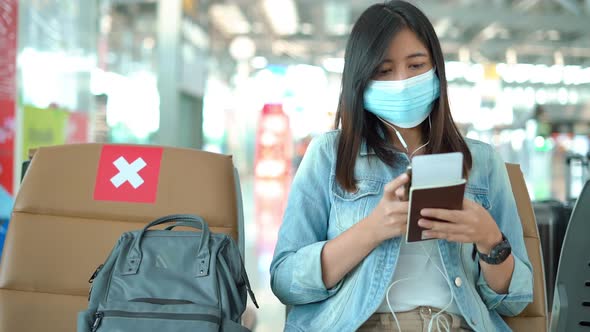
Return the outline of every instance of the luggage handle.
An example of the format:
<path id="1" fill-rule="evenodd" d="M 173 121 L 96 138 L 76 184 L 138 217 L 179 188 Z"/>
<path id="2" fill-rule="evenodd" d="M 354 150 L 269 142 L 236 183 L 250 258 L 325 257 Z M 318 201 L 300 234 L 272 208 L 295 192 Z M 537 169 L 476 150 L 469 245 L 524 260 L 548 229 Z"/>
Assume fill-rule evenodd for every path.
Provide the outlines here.
<path id="1" fill-rule="evenodd" d="M 127 258 L 125 269 L 122 274 L 125 275 L 129 275 L 136 274 L 139 268 L 142 259 L 141 242 L 146 231 L 150 228 L 159 225 L 171 222 L 176 222 L 178 223 L 167 227 L 184 226 L 193 227 L 202 230 L 202 236 L 199 244 L 197 253 L 198 267 L 196 273 L 196 277 L 203 277 L 209 274 L 210 253 L 209 248 L 210 231 L 206 222 L 200 216 L 185 214 L 178 214 L 176 215 L 171 215 L 159 218 L 144 227 L 132 243 L 132 248 Z"/>

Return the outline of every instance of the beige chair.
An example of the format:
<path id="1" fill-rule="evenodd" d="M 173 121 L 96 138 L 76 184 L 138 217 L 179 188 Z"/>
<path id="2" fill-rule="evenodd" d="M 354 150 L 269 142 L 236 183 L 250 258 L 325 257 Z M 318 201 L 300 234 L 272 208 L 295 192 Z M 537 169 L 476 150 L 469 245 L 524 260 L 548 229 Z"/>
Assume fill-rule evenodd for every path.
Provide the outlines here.
<path id="1" fill-rule="evenodd" d="M 94 194 L 98 167 L 103 144 L 89 144 L 41 148 L 35 154 L 17 196 L 0 267 L 0 332 L 52 331 L 59 332 L 75 331 L 77 312 L 86 308 L 89 288 L 88 280 L 97 266 L 103 262 L 123 232 L 142 228 L 146 223 L 164 215 L 180 213 L 198 214 L 208 222 L 212 231 L 230 234 L 239 242 L 243 253 L 243 241 L 238 235 L 243 236 L 243 226 L 239 183 L 231 157 L 187 149 L 163 148 L 156 200 L 152 203 L 132 203 L 94 200 Z"/>
<path id="2" fill-rule="evenodd" d="M 540 241 L 535 217 L 524 179 L 521 171 L 519 165 L 513 164 L 506 164 L 507 169 L 522 225 L 528 256 L 533 266 L 534 287 L 533 292 L 534 297 L 532 303 L 528 305 L 522 313 L 516 317 L 505 317 L 505 320 L 512 329 L 516 332 L 536 332 L 547 331 L 548 327 L 548 322 L 547 305 L 545 291 L 545 277 L 541 251 Z"/>

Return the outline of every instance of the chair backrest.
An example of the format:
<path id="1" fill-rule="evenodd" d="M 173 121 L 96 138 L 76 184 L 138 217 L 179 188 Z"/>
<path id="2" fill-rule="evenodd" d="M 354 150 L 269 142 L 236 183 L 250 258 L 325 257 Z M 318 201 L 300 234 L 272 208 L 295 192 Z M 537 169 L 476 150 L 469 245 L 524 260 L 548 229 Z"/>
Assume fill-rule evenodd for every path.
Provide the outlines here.
<path id="1" fill-rule="evenodd" d="M 541 251 L 541 246 L 536 221 L 531 202 L 523 175 L 518 164 L 506 164 L 507 169 L 522 226 L 527 253 L 533 267 L 533 276 L 534 282 L 533 295 L 533 302 L 529 304 L 521 314 L 515 317 L 506 317 L 504 318 L 513 331 L 519 332 L 540 331 L 547 331 L 547 306 L 545 290 L 545 277 L 544 268 Z"/>
<path id="2" fill-rule="evenodd" d="M 84 144 L 41 148 L 35 153 L 16 199 L 0 266 L 0 331 L 76 331 L 76 313 L 86 307 L 89 287 L 88 279 L 97 266 L 103 262 L 123 232 L 141 228 L 144 224 L 164 215 L 175 214 L 198 214 L 207 221 L 212 231 L 230 234 L 243 247 L 243 223 L 239 182 L 230 156 L 187 149 L 94 144 Z"/>
<path id="3" fill-rule="evenodd" d="M 557 274 L 553 300 L 550 330 L 554 332 L 569 331 L 590 331 L 590 211 L 590 181 L 586 183 L 575 205 L 568 225 L 563 244 Z"/>

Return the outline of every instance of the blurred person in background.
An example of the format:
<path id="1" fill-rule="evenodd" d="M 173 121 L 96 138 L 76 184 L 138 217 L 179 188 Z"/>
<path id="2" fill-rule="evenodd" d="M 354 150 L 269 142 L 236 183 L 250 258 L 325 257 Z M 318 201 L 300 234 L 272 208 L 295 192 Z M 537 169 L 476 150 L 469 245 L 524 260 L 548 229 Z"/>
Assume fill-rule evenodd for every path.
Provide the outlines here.
<path id="1" fill-rule="evenodd" d="M 542 105 L 535 105 L 534 112 L 531 118 L 535 122 L 537 127 L 536 136 L 549 137 L 551 136 L 552 128 L 546 112 Z"/>
<path id="2" fill-rule="evenodd" d="M 284 328 L 288 331 L 511 331 L 501 316 L 517 316 L 532 299 L 532 269 L 526 252 L 521 225 L 504 163 L 490 145 L 463 137 L 453 121 L 449 107 L 444 61 L 440 44 L 432 25 L 421 11 L 407 2 L 392 1 L 369 7 L 355 23 L 347 44 L 341 94 L 336 117 L 336 130 L 316 137 L 311 143 L 294 179 L 271 267 L 271 286 L 274 293 L 284 304 L 292 306 Z M 463 172 L 468 181 L 462 210 L 424 209 L 419 225 L 429 230 L 424 235 L 437 241 L 405 242 L 408 203 L 402 200 L 404 185 L 410 180 L 403 173 L 414 155 L 460 152 L 464 155 Z"/>

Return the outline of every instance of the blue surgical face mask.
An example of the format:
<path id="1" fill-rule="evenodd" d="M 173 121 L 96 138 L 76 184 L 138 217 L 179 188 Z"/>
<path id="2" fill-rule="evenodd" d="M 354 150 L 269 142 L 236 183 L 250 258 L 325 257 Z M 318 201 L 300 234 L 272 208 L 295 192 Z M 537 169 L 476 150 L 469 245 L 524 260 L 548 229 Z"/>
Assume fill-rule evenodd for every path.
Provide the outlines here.
<path id="1" fill-rule="evenodd" d="M 418 126 L 430 115 L 434 101 L 440 96 L 440 82 L 433 69 L 425 73 L 405 80 L 395 81 L 371 81 L 364 93 L 364 108 L 368 111 L 387 121 L 396 126 L 403 128 L 412 128 Z"/>

